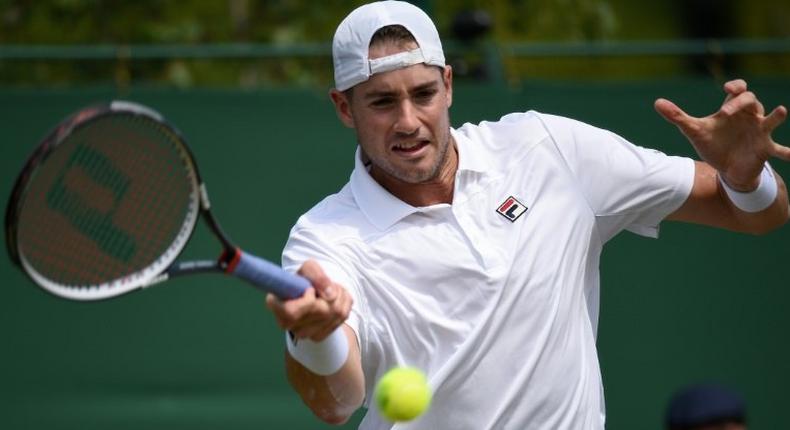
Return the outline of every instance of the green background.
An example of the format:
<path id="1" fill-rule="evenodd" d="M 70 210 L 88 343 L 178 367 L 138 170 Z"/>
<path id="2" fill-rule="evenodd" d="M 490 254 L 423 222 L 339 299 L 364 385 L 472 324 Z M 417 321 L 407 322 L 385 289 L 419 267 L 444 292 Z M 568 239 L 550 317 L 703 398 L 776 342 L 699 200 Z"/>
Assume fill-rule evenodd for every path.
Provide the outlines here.
<path id="1" fill-rule="evenodd" d="M 0 260 L 0 427 L 12 429 L 104 429 L 323 428 L 289 388 L 283 375 L 283 337 L 264 307 L 262 295 L 239 281 L 217 275 L 188 278 L 101 303 L 75 303 L 53 297 L 36 287 L 6 259 Z M 758 238 L 703 227 L 666 223 L 657 242 L 625 233 L 608 244 L 602 260 L 602 309 L 598 341 L 606 391 L 609 429 L 660 429 L 665 403 L 673 391 L 686 383 L 715 380 L 736 388 L 745 395 L 753 429 L 790 428 L 785 402 L 790 374 L 790 351 L 787 341 L 789 291 L 786 279 L 788 227 Z M 219 219 L 230 236 L 249 251 L 276 261 L 289 229 L 301 213 L 345 183 L 353 165 L 354 135 L 339 124 L 324 91 L 306 89 L 258 90 L 180 90 L 134 87 L 121 94 L 109 88 L 64 90 L 0 89 L 1 199 L 6 202 L 17 172 L 39 139 L 64 116 L 86 104 L 122 97 L 157 108 L 184 132 L 193 147 Z M 675 154 L 694 155 L 686 140 L 652 110 L 655 97 L 667 97 L 698 116 L 714 111 L 722 99 L 719 81 L 691 80 L 617 83 L 527 82 L 516 88 L 491 85 L 457 86 L 452 124 L 495 119 L 511 111 L 534 109 L 576 118 L 614 131 L 639 144 Z M 785 80 L 751 82 L 767 107 L 790 102 L 790 83 Z M 187 248 L 188 256 L 213 256 L 218 247 L 203 229 Z M 786 125 L 775 134 L 778 141 L 790 144 L 790 128 Z M 788 178 L 790 168 L 776 160 L 773 165 Z M 355 428 L 359 414 L 344 428 Z"/>

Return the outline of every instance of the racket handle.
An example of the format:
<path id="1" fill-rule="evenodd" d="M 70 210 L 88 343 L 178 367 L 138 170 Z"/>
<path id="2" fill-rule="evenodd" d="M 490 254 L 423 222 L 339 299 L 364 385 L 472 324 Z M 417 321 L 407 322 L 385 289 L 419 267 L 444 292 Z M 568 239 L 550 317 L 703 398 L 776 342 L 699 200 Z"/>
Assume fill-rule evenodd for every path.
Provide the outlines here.
<path id="1" fill-rule="evenodd" d="M 228 272 L 267 292 L 271 292 L 279 298 L 283 300 L 294 299 L 302 296 L 307 289 L 311 287 L 310 283 L 306 278 L 293 274 L 270 262 L 237 249 L 237 261 L 229 267 Z"/>

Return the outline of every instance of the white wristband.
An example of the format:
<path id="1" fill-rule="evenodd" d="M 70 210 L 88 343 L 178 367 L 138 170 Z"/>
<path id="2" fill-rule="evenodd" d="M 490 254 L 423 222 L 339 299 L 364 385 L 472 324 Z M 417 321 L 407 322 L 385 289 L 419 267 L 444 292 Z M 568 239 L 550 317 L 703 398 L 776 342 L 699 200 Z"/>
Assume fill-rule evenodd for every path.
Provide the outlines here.
<path id="1" fill-rule="evenodd" d="M 760 183 L 756 189 L 750 192 L 739 192 L 729 187 L 723 179 L 719 175 L 719 180 L 732 203 L 737 207 L 743 211 L 753 213 L 762 211 L 771 205 L 777 197 L 778 187 L 772 170 L 768 162 L 766 162 L 760 176 Z"/>
<path id="2" fill-rule="evenodd" d="M 308 339 L 295 339 L 290 332 L 286 332 L 286 343 L 288 351 L 293 358 L 314 373 L 324 376 L 336 373 L 343 365 L 348 357 L 349 349 L 348 341 L 342 326 L 338 328 L 324 340 L 319 342 L 315 342 Z"/>

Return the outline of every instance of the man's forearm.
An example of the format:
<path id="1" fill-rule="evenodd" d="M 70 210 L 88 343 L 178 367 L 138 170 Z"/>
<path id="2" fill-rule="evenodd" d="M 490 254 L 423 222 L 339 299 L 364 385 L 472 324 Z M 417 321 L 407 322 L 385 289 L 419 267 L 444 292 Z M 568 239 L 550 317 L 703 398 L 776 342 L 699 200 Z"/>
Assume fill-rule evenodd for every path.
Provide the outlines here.
<path id="1" fill-rule="evenodd" d="M 746 195 L 745 202 L 737 201 L 738 193 L 728 189 L 723 181 L 720 185 L 720 193 L 729 206 L 742 231 L 755 234 L 762 234 L 779 227 L 786 223 L 789 215 L 787 188 L 783 180 L 778 173 L 771 171 L 770 173 L 761 175 L 760 188 L 749 193 L 740 193 L 741 197 Z M 764 188 L 769 189 L 773 188 L 773 200 L 766 206 L 760 202 L 756 202 L 760 206 L 759 210 L 749 208 L 750 199 L 752 194 L 757 194 Z M 771 168 L 766 164 L 766 171 Z M 765 183 L 770 181 L 770 187 Z"/>
<path id="2" fill-rule="evenodd" d="M 784 182 L 778 174 L 774 174 L 777 187 L 777 195 L 773 202 L 763 210 L 751 213 L 739 209 L 731 200 L 724 189 L 718 178 L 719 173 L 712 167 L 706 163 L 698 161 L 695 165 L 695 179 L 691 193 L 687 200 L 677 211 L 670 215 L 667 219 L 707 225 L 745 233 L 762 234 L 779 227 L 788 221 L 788 201 L 787 190 Z"/>
<path id="3" fill-rule="evenodd" d="M 298 362 L 286 351 L 286 373 L 289 381 L 305 403 L 321 420 L 330 424 L 343 424 L 360 407 L 364 399 L 365 391 L 364 377 L 361 366 L 360 354 L 355 335 L 350 327 L 343 325 L 343 330 L 348 339 L 349 349 L 348 358 L 339 371 L 331 375 L 323 376 L 312 372 Z"/>

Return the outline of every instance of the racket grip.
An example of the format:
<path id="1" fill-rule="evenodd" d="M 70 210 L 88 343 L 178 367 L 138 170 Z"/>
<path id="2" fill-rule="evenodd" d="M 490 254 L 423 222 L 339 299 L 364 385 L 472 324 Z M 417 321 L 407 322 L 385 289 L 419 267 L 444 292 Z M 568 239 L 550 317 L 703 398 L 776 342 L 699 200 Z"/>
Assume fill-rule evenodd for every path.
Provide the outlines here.
<path id="1" fill-rule="evenodd" d="M 302 296 L 307 289 L 311 287 L 310 283 L 306 278 L 293 274 L 270 262 L 263 259 L 239 250 L 237 263 L 227 272 L 238 277 L 267 292 L 271 292 L 279 298 L 283 300 L 294 299 Z"/>

